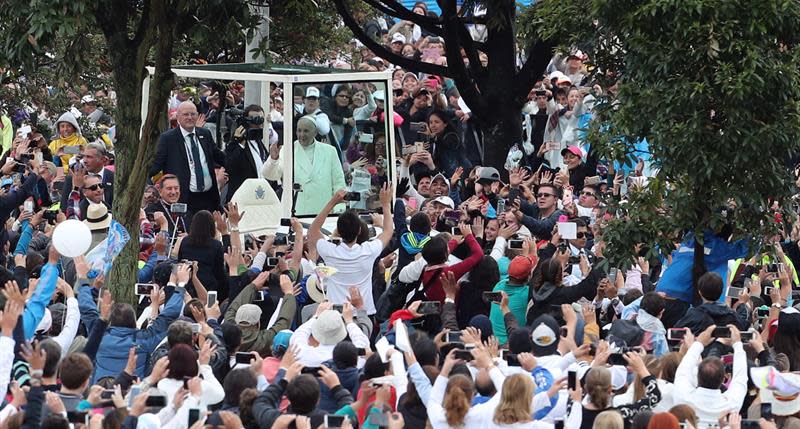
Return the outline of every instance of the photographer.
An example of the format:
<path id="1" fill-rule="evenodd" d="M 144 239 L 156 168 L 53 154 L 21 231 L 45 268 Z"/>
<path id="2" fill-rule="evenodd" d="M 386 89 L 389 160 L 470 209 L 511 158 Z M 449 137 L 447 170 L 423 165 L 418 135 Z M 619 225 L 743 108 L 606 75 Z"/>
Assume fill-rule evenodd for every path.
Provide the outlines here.
<path id="1" fill-rule="evenodd" d="M 269 123 L 267 129 L 264 129 L 265 119 L 265 113 L 262 107 L 253 104 L 246 107 L 242 115 L 236 118 L 237 127 L 231 140 L 227 145 L 225 150 L 226 158 L 225 168 L 229 175 L 228 191 L 226 197 L 226 202 L 230 201 L 236 191 L 247 178 L 264 178 L 261 173 L 264 163 L 269 155 L 268 146 L 277 142 L 278 138 L 277 134 Z M 268 143 L 264 141 L 268 138 Z"/>

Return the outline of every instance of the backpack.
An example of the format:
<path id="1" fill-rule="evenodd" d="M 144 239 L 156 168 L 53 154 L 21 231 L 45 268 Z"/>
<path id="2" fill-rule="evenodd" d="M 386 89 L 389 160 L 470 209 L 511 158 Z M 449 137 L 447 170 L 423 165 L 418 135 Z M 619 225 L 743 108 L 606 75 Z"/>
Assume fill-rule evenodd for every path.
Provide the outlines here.
<path id="1" fill-rule="evenodd" d="M 380 323 L 389 320 L 391 314 L 405 306 L 408 302 L 412 302 L 416 300 L 424 299 L 424 295 L 427 288 L 422 282 L 422 277 L 424 271 L 420 274 L 420 278 L 413 282 L 405 283 L 398 280 L 398 278 L 393 278 L 391 283 L 381 295 L 376 303 L 376 320 Z M 435 280 L 441 273 L 443 268 L 438 268 L 433 277 Z"/>

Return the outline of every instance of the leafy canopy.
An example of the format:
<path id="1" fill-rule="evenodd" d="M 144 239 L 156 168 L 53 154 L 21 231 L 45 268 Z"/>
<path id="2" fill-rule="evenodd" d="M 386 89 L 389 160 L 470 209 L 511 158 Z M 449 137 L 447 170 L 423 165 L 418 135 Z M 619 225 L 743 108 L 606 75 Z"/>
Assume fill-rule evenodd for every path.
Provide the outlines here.
<path id="1" fill-rule="evenodd" d="M 587 138 L 602 157 L 630 164 L 636 161 L 635 143 L 646 138 L 658 174 L 645 191 L 633 195 L 626 207 L 629 218 L 611 221 L 604 237 L 612 263 L 630 262 L 636 243 L 660 243 L 663 251 L 670 252 L 672 240 L 685 231 L 719 230 L 726 222 L 734 227 L 735 238 L 754 237 L 753 246 L 776 227 L 769 209 L 775 200 L 785 208 L 794 189 L 786 162 L 800 150 L 800 3 L 789 0 L 762 2 L 737 0 L 569 0 L 543 3 L 535 18 L 566 46 L 577 46 L 589 55 L 598 81 L 605 86 L 618 81 L 618 94 L 614 97 L 601 97 L 593 123 L 587 131 Z"/>

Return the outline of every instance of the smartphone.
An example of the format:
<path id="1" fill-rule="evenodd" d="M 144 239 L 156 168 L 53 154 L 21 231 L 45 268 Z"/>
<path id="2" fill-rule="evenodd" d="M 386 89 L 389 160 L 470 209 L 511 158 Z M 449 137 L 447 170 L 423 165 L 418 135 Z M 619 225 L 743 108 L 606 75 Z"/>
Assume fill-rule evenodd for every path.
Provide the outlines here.
<path id="1" fill-rule="evenodd" d="M 769 263 L 771 264 L 767 264 L 766 268 L 768 273 L 778 273 L 782 271 L 783 271 L 783 263 Z"/>
<path id="2" fill-rule="evenodd" d="M 440 302 L 436 301 L 424 301 L 420 303 L 420 304 L 417 310 L 418 314 L 425 315 L 440 314 L 441 310 L 441 306 Z"/>
<path id="3" fill-rule="evenodd" d="M 335 245 L 337 246 L 341 244 L 341 239 L 339 238 L 330 238 L 329 241 L 330 242 Z"/>
<path id="4" fill-rule="evenodd" d="M 732 286 L 728 288 L 728 293 L 727 295 L 733 299 L 737 299 L 744 289 L 743 288 L 735 287 Z"/>
<path id="5" fill-rule="evenodd" d="M 359 192 L 347 192 L 344 197 L 344 201 L 360 201 L 361 199 L 361 193 Z"/>
<path id="6" fill-rule="evenodd" d="M 504 199 L 498 199 L 497 204 L 497 212 L 498 214 L 503 213 L 506 211 L 506 200 Z"/>
<path id="7" fill-rule="evenodd" d="M 149 396 L 146 401 L 146 407 L 150 407 L 161 408 L 165 407 L 167 403 L 166 396 L 160 395 L 156 395 L 152 396 Z"/>
<path id="8" fill-rule="evenodd" d="M 679 341 L 683 340 L 683 339 L 688 331 L 688 328 L 670 328 L 667 332 L 667 340 Z"/>
<path id="9" fill-rule="evenodd" d="M 454 352 L 454 358 L 457 359 L 463 360 L 468 362 L 473 360 L 474 358 L 470 350 L 461 350 L 459 349 Z"/>
<path id="10" fill-rule="evenodd" d="M 371 214 L 369 213 L 361 213 L 360 215 L 359 213 L 359 218 L 364 222 L 369 225 L 371 225 L 373 224 L 373 220 Z"/>
<path id="11" fill-rule="evenodd" d="M 730 328 L 724 326 L 722 327 L 716 327 L 712 332 L 711 336 L 715 338 L 729 338 L 731 337 L 731 333 Z"/>
<path id="12" fill-rule="evenodd" d="M 601 177 L 599 176 L 591 176 L 585 178 L 584 183 L 586 185 L 597 185 L 601 183 Z"/>
<path id="13" fill-rule="evenodd" d="M 612 285 L 616 284 L 616 280 L 619 270 L 616 268 L 611 268 L 609 271 L 608 277 L 609 281 Z"/>
<path id="14" fill-rule="evenodd" d="M 244 364 L 249 365 L 252 359 L 254 358 L 252 354 L 248 352 L 237 352 L 235 355 L 235 363 L 238 364 Z"/>
<path id="15" fill-rule="evenodd" d="M 366 143 L 370 144 L 374 142 L 374 134 L 360 133 L 359 136 L 359 142 L 362 143 Z"/>
<path id="16" fill-rule="evenodd" d="M 129 394 L 128 401 L 128 406 L 132 406 L 134 398 L 141 392 L 141 386 L 139 385 L 135 385 L 131 387 Z M 185 381 L 184 383 L 184 388 L 185 386 Z"/>
<path id="17" fill-rule="evenodd" d="M 288 236 L 286 235 L 279 235 L 281 236 L 276 236 L 273 243 L 276 246 L 281 246 L 288 245 L 289 243 Z"/>
<path id="18" fill-rule="evenodd" d="M 156 285 L 151 283 L 136 283 L 135 286 L 135 294 L 139 296 L 149 296 L 151 292 L 152 292 Z"/>
<path id="19" fill-rule="evenodd" d="M 268 257 L 266 262 L 266 266 L 269 267 L 275 267 L 277 266 L 279 262 L 279 258 L 275 257 Z"/>
<path id="20" fill-rule="evenodd" d="M 280 221 L 280 226 L 291 227 L 291 219 L 287 218 L 282 218 Z"/>
<path id="21" fill-rule="evenodd" d="M 775 288 L 772 286 L 768 286 L 763 288 L 763 295 L 766 296 L 770 296 Z"/>
<path id="22" fill-rule="evenodd" d="M 333 310 L 339 312 L 341 315 L 343 312 L 343 304 L 333 304 L 332 309 Z"/>
<path id="23" fill-rule="evenodd" d="M 741 426 L 740 424 L 741 429 L 761 429 L 760 420 L 752 419 L 744 419 L 742 420 L 741 421 Z M 771 407 L 771 404 L 767 404 L 765 405 L 770 405 Z M 762 406 L 764 405 L 766 404 L 762 404 Z M 762 416 L 763 418 L 763 413 Z"/>
<path id="24" fill-rule="evenodd" d="M 72 411 L 67 411 L 67 419 L 69 423 L 75 423 L 86 424 L 87 420 L 88 414 L 87 412 Z"/>
<path id="25" fill-rule="evenodd" d="M 577 386 L 577 372 L 575 371 L 568 371 L 568 389 L 573 390 L 575 390 Z"/>
<path id="26" fill-rule="evenodd" d="M 518 358 L 517 354 L 511 353 L 506 350 L 502 350 L 501 353 L 501 359 L 505 360 L 508 366 L 511 367 L 520 367 L 521 365 L 518 359 Z"/>
<path id="27" fill-rule="evenodd" d="M 187 205 L 184 203 L 174 203 L 170 205 L 170 212 L 174 214 L 185 214 L 187 211 Z"/>
<path id="28" fill-rule="evenodd" d="M 217 292 L 215 291 L 208 291 L 207 296 L 207 307 L 212 307 L 217 301 Z"/>
<path id="29" fill-rule="evenodd" d="M 515 239 L 511 240 L 510 239 L 507 246 L 511 249 L 522 249 L 523 247 L 523 240 Z"/>
<path id="30" fill-rule="evenodd" d="M 265 298 L 264 291 L 256 291 L 255 296 L 254 294 L 253 302 L 261 302 L 265 300 Z"/>
<path id="31" fill-rule="evenodd" d="M 200 333 L 201 329 L 201 325 L 198 323 L 192 323 L 191 325 L 193 334 Z"/>
<path id="32" fill-rule="evenodd" d="M 197 422 L 200 418 L 200 409 L 196 408 L 191 408 L 190 410 L 189 408 L 188 419 L 188 426 L 186 427 L 190 427 Z"/>
<path id="33" fill-rule="evenodd" d="M 757 318 L 761 319 L 763 318 L 767 318 L 769 314 L 769 308 L 758 308 L 757 311 Z"/>
<path id="34" fill-rule="evenodd" d="M 324 428 L 341 428 L 344 423 L 345 419 L 345 415 L 340 415 L 326 414 L 324 417 Z M 379 413 L 382 414 L 384 413 Z"/>
<path id="35" fill-rule="evenodd" d="M 34 209 L 34 204 L 32 200 L 25 200 L 23 206 L 25 211 L 29 213 L 33 213 Z"/>
<path id="36" fill-rule="evenodd" d="M 622 365 L 624 366 L 628 364 L 625 358 L 624 357 L 623 353 L 611 353 L 608 359 L 608 364 L 613 366 L 614 365 Z"/>
<path id="37" fill-rule="evenodd" d="M 762 401 L 761 406 L 761 417 L 767 420 L 771 420 L 773 418 L 772 405 L 771 403 L 763 403 Z"/>
<path id="38" fill-rule="evenodd" d="M 500 303 L 502 299 L 502 295 L 501 292 L 497 292 L 485 291 L 482 293 L 482 297 L 485 302 L 490 302 L 488 303 L 495 302 Z"/>
<path id="39" fill-rule="evenodd" d="M 28 136 L 32 131 L 32 129 L 30 125 L 24 125 L 18 129 L 18 131 L 23 139 L 27 138 Z"/>
<path id="40" fill-rule="evenodd" d="M 462 235 L 461 231 L 459 227 L 452 227 L 451 230 L 451 235 L 458 236 Z"/>
<path id="41" fill-rule="evenodd" d="M 417 153 L 417 146 L 415 145 L 405 145 L 407 146 L 403 146 L 401 152 L 403 157 Z"/>
<path id="42" fill-rule="evenodd" d="M 461 336 L 462 332 L 460 331 L 449 331 L 448 333 L 447 331 L 445 338 L 445 342 L 450 343 L 463 343 L 461 339 Z"/>
<path id="43" fill-rule="evenodd" d="M 64 146 L 63 149 L 63 153 L 66 154 L 70 154 L 72 155 L 80 153 L 81 147 L 76 145 L 77 146 Z"/>
<path id="44" fill-rule="evenodd" d="M 183 379 L 183 388 L 188 391 L 189 390 L 188 381 L 191 380 L 191 377 L 187 376 L 184 376 Z"/>
<path id="45" fill-rule="evenodd" d="M 751 331 L 747 331 L 745 332 L 740 332 L 741 340 L 744 343 L 751 341 L 753 339 L 754 333 Z"/>
<path id="46" fill-rule="evenodd" d="M 101 394 L 101 399 L 106 400 L 111 400 L 114 393 L 114 390 L 112 389 L 105 389 Z"/>
<path id="47" fill-rule="evenodd" d="M 426 123 L 424 122 L 410 122 L 409 127 L 410 131 L 413 132 L 420 132 L 424 131 L 426 127 Z"/>
<path id="48" fill-rule="evenodd" d="M 315 376 L 313 377 L 318 377 L 318 373 L 321 369 L 321 367 L 305 367 L 301 370 L 301 374 L 309 374 Z"/>

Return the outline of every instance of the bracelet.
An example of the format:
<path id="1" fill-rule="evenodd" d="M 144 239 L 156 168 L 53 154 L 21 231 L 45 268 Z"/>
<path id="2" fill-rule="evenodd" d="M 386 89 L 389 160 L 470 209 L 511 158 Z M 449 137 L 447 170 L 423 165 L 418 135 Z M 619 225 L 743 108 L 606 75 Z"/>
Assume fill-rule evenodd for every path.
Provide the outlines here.
<path id="1" fill-rule="evenodd" d="M 229 232 L 234 232 L 238 233 L 239 232 L 239 228 L 237 227 L 233 227 L 235 228 L 229 228 Z"/>
<path id="2" fill-rule="evenodd" d="M 32 370 L 30 374 L 32 378 L 41 378 L 43 375 L 43 370 L 39 369 L 40 370 Z"/>

